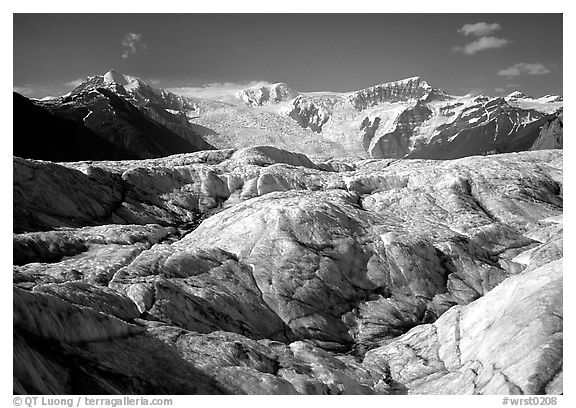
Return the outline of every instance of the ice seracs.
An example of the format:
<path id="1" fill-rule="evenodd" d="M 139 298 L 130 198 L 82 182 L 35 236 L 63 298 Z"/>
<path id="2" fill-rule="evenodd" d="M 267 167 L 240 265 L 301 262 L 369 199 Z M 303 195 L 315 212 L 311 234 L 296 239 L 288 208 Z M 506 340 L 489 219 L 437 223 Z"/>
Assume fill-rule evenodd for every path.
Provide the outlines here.
<path id="1" fill-rule="evenodd" d="M 430 393 L 507 394 L 562 394 L 562 150 L 547 150 L 451 160 L 376 160 L 350 159 L 323 162 L 271 147 L 261 146 L 238 150 L 211 150 L 148 160 L 60 163 L 14 158 L 13 271 L 14 293 L 14 390 L 23 393 L 207 393 L 223 389 L 230 393 L 277 394 L 295 393 L 312 394 Z M 200 388 L 202 378 L 212 381 L 213 388 Z"/>
<path id="2" fill-rule="evenodd" d="M 35 102 L 14 93 L 14 147 L 39 147 L 36 152 L 15 149 L 13 161 L 13 392 L 19 394 L 200 394 L 221 393 L 274 394 L 561 394 L 563 390 L 562 308 L 563 114 L 540 111 L 562 105 L 556 98 L 452 96 L 416 77 L 346 93 L 324 92 L 293 94 L 286 84 L 259 83 L 236 96 L 237 88 L 223 100 L 184 97 L 150 85 L 138 79 L 112 71 L 89 78 L 67 97 Z M 104 139 L 131 150 L 129 157 L 93 157 L 105 150 Z M 212 139 L 229 148 L 209 150 L 194 139 L 196 128 L 211 134 Z M 59 154 L 72 149 L 75 157 L 47 156 L 46 146 Z M 337 158 L 342 150 L 354 154 Z"/>

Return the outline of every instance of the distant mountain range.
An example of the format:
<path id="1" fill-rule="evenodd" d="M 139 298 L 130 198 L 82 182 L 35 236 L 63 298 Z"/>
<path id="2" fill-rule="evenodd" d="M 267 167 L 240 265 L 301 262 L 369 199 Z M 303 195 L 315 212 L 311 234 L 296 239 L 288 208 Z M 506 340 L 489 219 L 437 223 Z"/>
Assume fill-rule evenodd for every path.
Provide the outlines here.
<path id="1" fill-rule="evenodd" d="M 296 92 L 284 83 L 261 83 L 244 89 L 221 87 L 218 92 L 190 88 L 166 90 L 156 88 L 135 77 L 111 71 L 103 75 L 89 77 L 68 95 L 31 101 L 14 93 L 14 156 L 58 161 L 138 159 L 159 157 L 202 150 L 269 145 L 318 157 L 427 158 L 444 159 L 545 148 L 562 148 L 563 98 L 554 94 L 534 99 L 516 91 L 505 97 L 478 95 L 453 96 L 417 77 L 391 82 L 352 92 Z"/>

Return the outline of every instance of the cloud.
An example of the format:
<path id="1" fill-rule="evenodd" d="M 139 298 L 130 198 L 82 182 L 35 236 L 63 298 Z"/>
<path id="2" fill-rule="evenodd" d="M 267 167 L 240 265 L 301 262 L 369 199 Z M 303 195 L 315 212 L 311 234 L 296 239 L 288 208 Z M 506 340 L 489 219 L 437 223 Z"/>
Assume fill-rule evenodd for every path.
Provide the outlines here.
<path id="1" fill-rule="evenodd" d="M 485 89 L 481 88 L 473 87 L 462 87 L 464 88 L 460 88 L 460 91 L 468 95 L 475 96 L 481 95 L 485 93 Z"/>
<path id="2" fill-rule="evenodd" d="M 511 42 L 510 40 L 489 35 L 501 29 L 501 24 L 495 23 L 478 22 L 472 24 L 468 23 L 464 24 L 457 32 L 465 36 L 470 36 L 478 37 L 477 39 L 463 46 L 456 46 L 452 48 L 452 52 L 460 52 L 467 55 L 472 55 L 485 50 L 502 48 Z"/>
<path id="3" fill-rule="evenodd" d="M 148 78 L 147 77 L 146 82 L 153 85 L 158 85 L 162 83 L 163 82 L 159 79 L 153 78 Z"/>
<path id="4" fill-rule="evenodd" d="M 485 36 L 501 29 L 500 23 L 493 23 L 480 22 L 472 24 L 466 23 L 463 27 L 458 30 L 459 33 L 466 36 L 470 35 L 477 36 Z"/>
<path id="5" fill-rule="evenodd" d="M 13 85 L 13 91 L 25 96 L 29 98 L 40 98 L 47 97 L 53 95 L 61 95 L 63 92 L 61 84 L 54 85 L 44 84 L 25 84 L 23 85 Z"/>
<path id="6" fill-rule="evenodd" d="M 508 77 L 515 77 L 523 75 L 542 75 L 550 73 L 550 69 L 541 63 L 522 63 L 517 63 L 507 68 L 498 71 L 498 75 Z"/>
<path id="7" fill-rule="evenodd" d="M 121 44 L 124 49 L 122 56 L 123 60 L 127 58 L 131 55 L 136 55 L 147 51 L 150 48 L 143 41 L 143 35 L 138 33 L 127 33 L 121 43 Z"/>
<path id="8" fill-rule="evenodd" d="M 459 46 L 453 47 L 452 52 L 461 52 L 467 55 L 473 55 L 480 51 L 491 49 L 496 49 L 501 48 L 505 46 L 510 43 L 510 40 L 505 39 L 491 36 L 484 36 L 464 46 Z"/>
<path id="9" fill-rule="evenodd" d="M 494 88 L 495 92 L 499 93 L 503 93 L 507 91 L 503 88 L 495 88 L 495 90 Z"/>
<path id="10" fill-rule="evenodd" d="M 251 81 L 227 82 L 213 82 L 205 84 L 204 85 L 195 87 L 189 86 L 166 88 L 169 91 L 183 96 L 205 98 L 219 100 L 226 100 L 232 97 L 234 98 L 237 91 L 255 86 L 265 85 L 270 83 L 265 81 L 249 80 Z"/>
<path id="11" fill-rule="evenodd" d="M 23 86 L 13 86 L 13 91 L 23 95 L 25 96 L 29 96 L 34 95 L 38 93 L 38 89 L 30 85 L 27 85 Z"/>
<path id="12" fill-rule="evenodd" d="M 235 82 L 214 82 L 208 83 L 203 85 L 203 88 L 229 88 L 242 89 L 259 85 L 268 83 L 264 81 L 250 80 L 245 81 Z"/>
<path id="13" fill-rule="evenodd" d="M 83 83 L 85 79 L 79 78 L 65 83 L 64 84 L 65 86 L 72 87 L 76 87 Z"/>

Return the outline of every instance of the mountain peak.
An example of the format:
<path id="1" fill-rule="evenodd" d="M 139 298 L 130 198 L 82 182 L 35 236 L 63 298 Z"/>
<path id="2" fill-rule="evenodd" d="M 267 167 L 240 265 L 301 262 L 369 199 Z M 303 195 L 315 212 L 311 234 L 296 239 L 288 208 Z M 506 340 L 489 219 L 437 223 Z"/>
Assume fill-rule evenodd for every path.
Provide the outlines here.
<path id="1" fill-rule="evenodd" d="M 127 77 L 127 76 L 112 69 L 113 70 L 111 70 L 104 74 L 103 79 L 104 79 L 104 83 L 109 84 L 115 83 L 121 85 L 127 85 L 130 81 L 132 78 Z"/>
<path id="2" fill-rule="evenodd" d="M 112 69 L 103 75 L 88 76 L 83 82 L 71 91 L 71 95 L 81 94 L 99 87 L 111 88 L 117 92 L 124 92 L 127 90 L 134 90 L 141 86 L 141 81 L 136 77 L 125 75 Z"/>
<path id="3" fill-rule="evenodd" d="M 412 76 L 414 77 L 410 77 L 395 81 L 392 81 L 392 83 L 398 83 L 415 82 L 421 82 L 426 83 L 426 81 L 422 80 L 420 76 Z"/>
<path id="4" fill-rule="evenodd" d="M 523 99 L 529 98 L 527 95 L 522 92 L 518 90 L 513 91 L 513 92 L 506 96 L 506 98 Z"/>
<path id="5" fill-rule="evenodd" d="M 381 83 L 364 89 L 369 89 L 381 87 L 404 87 L 408 86 L 413 87 L 417 87 L 425 89 L 431 89 L 431 86 L 424 80 L 419 76 L 415 76 L 409 77 L 403 79 Z M 361 91 L 363 90 L 358 90 Z"/>
<path id="6" fill-rule="evenodd" d="M 424 100 L 429 101 L 433 99 L 445 99 L 450 96 L 443 91 L 432 87 L 418 76 L 414 76 L 403 79 L 377 85 L 351 93 L 348 98 L 350 102 L 356 109 L 361 110 L 378 104 L 382 102 L 396 102 L 412 100 Z"/>
<path id="7" fill-rule="evenodd" d="M 413 77 L 409 77 L 384 84 L 382 85 L 388 85 L 388 84 L 392 85 L 395 84 L 399 85 L 416 84 L 417 86 L 425 89 L 432 88 L 426 81 L 419 76 L 411 76 Z"/>

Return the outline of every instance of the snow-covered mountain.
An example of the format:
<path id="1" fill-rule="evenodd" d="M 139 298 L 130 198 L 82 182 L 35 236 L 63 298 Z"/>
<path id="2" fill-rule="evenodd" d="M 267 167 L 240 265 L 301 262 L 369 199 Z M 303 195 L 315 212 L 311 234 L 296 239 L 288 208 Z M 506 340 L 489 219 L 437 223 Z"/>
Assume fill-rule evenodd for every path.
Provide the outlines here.
<path id="1" fill-rule="evenodd" d="M 121 74 L 113 70 L 101 76 L 90 77 L 71 92 L 71 97 L 80 96 L 99 88 L 104 88 L 112 91 L 138 108 L 149 118 L 159 123 L 190 142 L 199 149 L 205 149 L 211 147 L 201 139 L 195 131 L 189 120 L 195 116 L 198 108 L 190 99 L 150 85 L 136 77 Z"/>
<path id="2" fill-rule="evenodd" d="M 25 157 L 31 157 L 47 159 L 53 156 L 38 156 L 38 152 L 31 153 L 29 141 L 40 140 L 48 146 L 62 144 L 61 139 L 70 135 L 65 131 L 59 136 L 49 137 L 43 129 L 47 127 L 61 129 L 64 123 L 67 129 L 74 129 L 75 134 L 89 134 L 98 138 L 108 146 L 116 146 L 117 154 L 109 154 L 110 149 L 106 149 L 107 153 L 104 158 L 99 148 L 90 148 L 102 143 L 94 143 L 95 139 L 91 136 L 90 142 L 86 141 L 81 155 L 68 150 L 66 155 L 58 154 L 59 160 L 65 161 L 83 158 L 94 159 L 115 159 L 150 158 L 214 148 L 202 139 L 188 119 L 193 116 L 196 106 L 187 98 L 151 86 L 137 78 L 110 71 L 103 75 L 89 77 L 81 84 L 69 93 L 60 97 L 31 101 L 37 109 L 22 110 L 29 105 L 22 103 L 17 105 L 20 110 L 15 112 L 15 117 L 24 115 L 28 112 L 35 112 L 35 119 L 29 118 L 32 123 L 42 117 L 42 126 L 32 127 L 28 125 L 26 132 L 15 133 L 15 139 L 20 140 L 19 145 L 23 147 L 15 153 Z"/>
<path id="3" fill-rule="evenodd" d="M 532 148 L 543 126 L 557 118 L 563 107 L 562 97 L 553 94 L 534 99 L 517 90 L 503 98 L 481 95 L 456 96 L 434 87 L 420 77 L 413 77 L 349 92 L 297 92 L 284 83 L 257 82 L 243 88 L 233 84 L 222 84 L 215 91 L 211 88 L 178 88 L 166 90 L 152 86 L 136 77 L 110 71 L 103 75 L 91 76 L 66 96 L 33 102 L 53 112 L 81 122 L 92 131 L 142 157 L 147 157 L 213 148 L 239 148 L 260 145 L 270 145 L 318 157 L 431 158 L 440 159 L 527 150 Z M 551 140 L 562 140 L 556 135 L 543 145 L 550 146 Z"/>
<path id="4" fill-rule="evenodd" d="M 232 89 L 227 93 L 221 88 L 215 98 L 197 97 L 198 115 L 193 122 L 212 131 L 201 135 L 213 145 L 219 147 L 245 147 L 257 144 L 273 144 L 279 147 L 319 156 L 335 156 L 348 155 L 381 158 L 417 157 L 422 158 L 450 158 L 530 149 L 537 137 L 543 124 L 556 117 L 563 104 L 561 96 L 549 95 L 539 98 L 532 98 L 517 91 L 503 98 L 484 95 L 455 96 L 432 86 L 418 76 L 381 84 L 364 89 L 348 92 L 296 92 L 284 84 L 261 83 L 242 90 Z M 280 98 L 270 97 L 277 86 L 285 91 Z M 183 90 L 185 95 L 194 99 L 197 94 L 192 90 Z"/>

